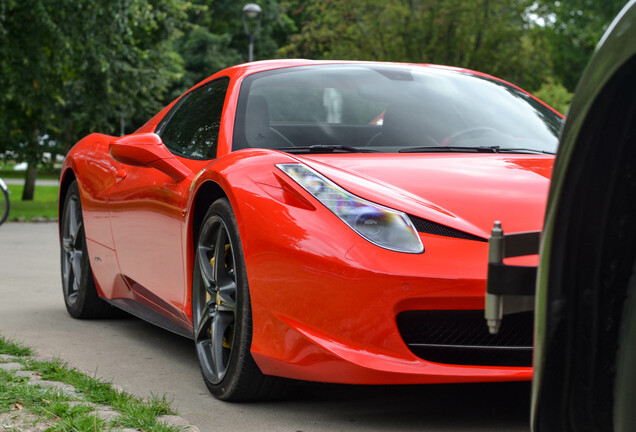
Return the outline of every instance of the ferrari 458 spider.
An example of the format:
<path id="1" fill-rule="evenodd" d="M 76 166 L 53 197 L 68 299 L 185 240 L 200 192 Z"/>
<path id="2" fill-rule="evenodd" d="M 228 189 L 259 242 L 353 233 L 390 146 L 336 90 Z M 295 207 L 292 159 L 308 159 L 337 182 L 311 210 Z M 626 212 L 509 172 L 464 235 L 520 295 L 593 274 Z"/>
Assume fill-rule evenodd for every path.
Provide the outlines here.
<path id="1" fill-rule="evenodd" d="M 284 60 L 249 63 L 218 72 L 178 98 L 133 134 L 121 137 L 91 134 L 75 145 L 66 158 L 61 177 L 60 204 L 61 265 L 65 305 L 74 318 L 107 316 L 116 307 L 194 340 L 204 382 L 215 396 L 228 401 L 264 398 L 285 378 L 339 383 L 382 384 L 526 380 L 532 376 L 532 313 L 507 316 L 508 323 L 498 335 L 489 335 L 483 316 L 489 230 L 497 218 L 512 232 L 541 228 L 551 171 L 563 117 L 516 86 L 474 71 L 429 65 Z"/>

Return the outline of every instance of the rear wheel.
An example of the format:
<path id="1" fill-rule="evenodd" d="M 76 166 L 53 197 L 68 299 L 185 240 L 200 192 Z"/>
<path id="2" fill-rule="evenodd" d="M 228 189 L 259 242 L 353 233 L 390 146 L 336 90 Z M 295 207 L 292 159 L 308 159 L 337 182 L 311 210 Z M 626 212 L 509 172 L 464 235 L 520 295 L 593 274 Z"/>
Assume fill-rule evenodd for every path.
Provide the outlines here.
<path id="1" fill-rule="evenodd" d="M 194 336 L 197 354 L 202 375 L 207 387 L 214 396 L 222 400 L 233 401 L 255 400 L 269 397 L 276 388 L 277 378 L 263 375 L 251 356 L 252 324 L 250 298 L 244 259 L 237 226 L 231 206 L 226 199 L 218 199 L 209 209 L 202 222 L 196 247 L 196 256 L 193 275 L 193 295 L 192 299 Z"/>
<path id="2" fill-rule="evenodd" d="M 66 196 L 61 217 L 61 269 L 63 292 L 66 307 L 69 314 L 75 318 L 98 318 L 112 316 L 116 310 L 98 296 L 87 251 L 85 234 L 78 186 L 75 180 L 69 187 Z"/>

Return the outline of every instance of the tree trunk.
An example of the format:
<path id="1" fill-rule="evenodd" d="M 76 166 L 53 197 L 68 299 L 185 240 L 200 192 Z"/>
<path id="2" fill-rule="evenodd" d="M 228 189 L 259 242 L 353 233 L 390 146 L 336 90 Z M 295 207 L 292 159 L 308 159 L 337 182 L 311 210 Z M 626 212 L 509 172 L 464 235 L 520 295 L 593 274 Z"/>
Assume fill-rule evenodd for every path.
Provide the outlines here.
<path id="1" fill-rule="evenodd" d="M 37 174 L 37 162 L 29 162 L 27 167 L 24 187 L 22 197 L 22 201 L 33 201 L 34 197 L 35 186 Z"/>

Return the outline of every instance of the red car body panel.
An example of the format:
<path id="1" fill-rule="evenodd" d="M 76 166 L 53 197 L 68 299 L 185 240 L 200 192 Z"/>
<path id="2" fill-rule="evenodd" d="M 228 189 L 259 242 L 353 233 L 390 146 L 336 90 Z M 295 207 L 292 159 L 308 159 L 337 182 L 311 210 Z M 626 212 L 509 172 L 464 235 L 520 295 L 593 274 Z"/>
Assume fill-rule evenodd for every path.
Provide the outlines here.
<path id="1" fill-rule="evenodd" d="M 300 156 L 264 149 L 231 151 L 234 122 L 241 81 L 246 74 L 276 68 L 314 63 L 308 61 L 257 62 L 231 68 L 209 78 L 230 77 L 219 136 L 218 157 L 210 162 L 173 156 L 186 168 L 181 182 L 155 168 L 130 166 L 111 159 L 108 146 L 117 138 L 93 133 L 78 143 L 69 153 L 62 171 L 62 183 L 71 174 L 79 182 L 87 244 L 98 292 L 103 298 L 140 302 L 188 332 L 192 333 L 192 272 L 194 260 L 194 208 L 205 186 L 214 183 L 227 197 L 233 209 L 241 236 L 251 296 L 253 321 L 252 356 L 265 374 L 317 381 L 368 384 L 457 382 L 523 380 L 531 378 L 531 367 L 473 366 L 443 364 L 426 361 L 414 355 L 405 344 L 396 326 L 396 314 L 409 310 L 483 310 L 488 243 L 419 233 L 426 252 L 422 254 L 398 253 L 377 247 L 361 237 L 277 168 L 275 164 L 303 162 L 353 194 L 486 240 L 494 220 L 502 220 L 509 231 L 539 230 L 541 226 L 554 156 L 510 154 L 325 154 Z M 136 134 L 153 132 L 175 101 L 138 130 Z"/>

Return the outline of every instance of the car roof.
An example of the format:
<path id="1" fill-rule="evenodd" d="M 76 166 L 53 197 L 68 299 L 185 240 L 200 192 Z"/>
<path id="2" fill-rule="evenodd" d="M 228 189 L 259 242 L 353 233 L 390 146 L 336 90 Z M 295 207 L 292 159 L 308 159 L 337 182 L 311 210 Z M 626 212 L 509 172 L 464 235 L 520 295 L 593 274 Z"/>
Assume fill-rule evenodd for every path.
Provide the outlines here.
<path id="1" fill-rule="evenodd" d="M 413 68 L 411 67 L 438 69 L 468 73 L 487 77 L 499 80 L 495 77 L 475 71 L 467 69 L 449 66 L 428 64 L 424 63 L 408 63 L 390 62 L 368 61 L 332 60 L 287 59 L 276 59 L 274 60 L 264 60 L 241 64 L 229 67 L 218 72 L 200 83 L 201 84 L 221 76 L 244 76 L 259 72 L 293 67 L 306 66 L 335 65 L 365 65 L 388 66 L 406 68 Z"/>

